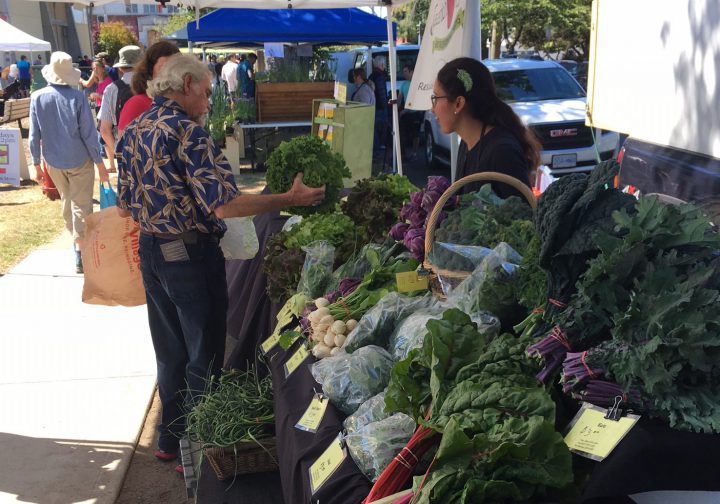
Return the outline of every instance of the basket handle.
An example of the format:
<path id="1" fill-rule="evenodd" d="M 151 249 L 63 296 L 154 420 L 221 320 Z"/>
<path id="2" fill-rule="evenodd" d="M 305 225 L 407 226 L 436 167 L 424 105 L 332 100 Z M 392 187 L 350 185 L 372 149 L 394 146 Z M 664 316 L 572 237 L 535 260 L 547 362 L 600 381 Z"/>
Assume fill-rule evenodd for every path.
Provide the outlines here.
<path id="1" fill-rule="evenodd" d="M 501 182 L 509 185 L 520 192 L 526 199 L 534 211 L 537 204 L 536 200 L 530 188 L 515 178 L 506 174 L 495 172 L 480 172 L 462 178 L 453 183 L 441 196 L 438 200 L 430 215 L 426 228 L 425 239 L 425 258 L 429 256 L 433 244 L 435 229 L 439 215 L 447 201 L 461 188 L 471 183 L 478 182 Z"/>

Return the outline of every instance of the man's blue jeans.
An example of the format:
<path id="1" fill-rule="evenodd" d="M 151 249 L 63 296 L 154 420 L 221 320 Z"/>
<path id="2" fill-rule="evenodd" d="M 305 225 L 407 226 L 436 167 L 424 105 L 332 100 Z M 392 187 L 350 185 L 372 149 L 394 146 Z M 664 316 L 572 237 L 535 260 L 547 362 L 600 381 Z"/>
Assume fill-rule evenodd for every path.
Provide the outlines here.
<path id="1" fill-rule="evenodd" d="M 212 374 L 218 375 L 223 364 L 226 332 L 227 292 L 224 257 L 215 237 L 200 234 L 196 244 L 185 243 L 188 260 L 166 261 L 161 250 L 161 245 L 172 241 L 141 233 L 139 245 L 140 266 L 146 293 L 149 324 L 156 357 L 159 394 L 162 405 L 159 448 L 167 452 L 177 452 L 180 437 L 185 429 L 184 415 L 192 404 L 193 397 L 205 390 L 206 380 Z"/>

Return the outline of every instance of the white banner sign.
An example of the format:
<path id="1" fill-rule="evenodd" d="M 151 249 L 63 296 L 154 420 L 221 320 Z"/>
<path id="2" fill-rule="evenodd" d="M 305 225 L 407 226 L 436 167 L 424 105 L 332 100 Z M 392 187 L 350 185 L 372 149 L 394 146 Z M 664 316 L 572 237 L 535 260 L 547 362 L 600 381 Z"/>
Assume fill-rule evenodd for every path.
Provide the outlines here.
<path id="1" fill-rule="evenodd" d="M 21 164 L 20 155 L 24 155 L 21 138 L 20 129 L 15 128 L 13 129 L 0 129 L 0 184 L 9 184 L 18 187 L 20 186 L 20 168 Z"/>
<path id="2" fill-rule="evenodd" d="M 480 13 L 478 0 L 432 0 L 419 54 L 412 80 L 406 107 L 415 110 L 427 110 L 431 108 L 430 96 L 438 72 L 446 63 L 458 57 L 465 56 L 480 59 Z"/>

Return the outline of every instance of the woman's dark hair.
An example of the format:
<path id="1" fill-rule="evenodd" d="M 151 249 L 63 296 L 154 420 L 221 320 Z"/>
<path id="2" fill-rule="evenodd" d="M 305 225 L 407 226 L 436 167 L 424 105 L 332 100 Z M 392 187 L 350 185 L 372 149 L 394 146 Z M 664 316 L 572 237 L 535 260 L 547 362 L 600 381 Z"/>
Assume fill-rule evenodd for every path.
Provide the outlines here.
<path id="1" fill-rule="evenodd" d="M 175 43 L 165 40 L 161 40 L 153 44 L 148 48 L 143 57 L 135 68 L 131 84 L 132 90 L 135 95 L 140 95 L 145 94 L 148 86 L 147 82 L 152 79 L 153 68 L 159 59 L 163 57 L 168 57 L 180 52 Z"/>
<path id="2" fill-rule="evenodd" d="M 367 77 L 365 69 L 361 67 L 357 68 L 353 68 L 353 78 L 355 78 L 359 76 L 362 78 L 363 82 L 367 81 Z"/>
<path id="3" fill-rule="evenodd" d="M 463 57 L 450 61 L 438 72 L 437 79 L 451 102 L 460 96 L 465 97 L 470 115 L 477 120 L 489 126 L 500 126 L 511 132 L 521 144 L 531 169 L 535 169 L 540 163 L 540 153 L 541 145 L 533 132 L 525 126 L 509 105 L 502 101 L 497 95 L 494 80 L 491 73 L 485 65 L 472 58 Z M 461 80 L 466 71 L 467 75 Z"/>

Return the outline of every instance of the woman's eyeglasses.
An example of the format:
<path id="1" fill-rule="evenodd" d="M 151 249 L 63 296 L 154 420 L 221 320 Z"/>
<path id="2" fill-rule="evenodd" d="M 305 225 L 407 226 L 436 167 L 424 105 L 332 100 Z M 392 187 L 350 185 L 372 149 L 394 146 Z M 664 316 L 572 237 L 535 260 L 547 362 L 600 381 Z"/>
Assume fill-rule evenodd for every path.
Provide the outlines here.
<path id="1" fill-rule="evenodd" d="M 439 99 L 447 99 L 448 97 L 447 95 L 441 96 L 432 95 L 430 96 L 432 107 L 435 107 Z"/>

